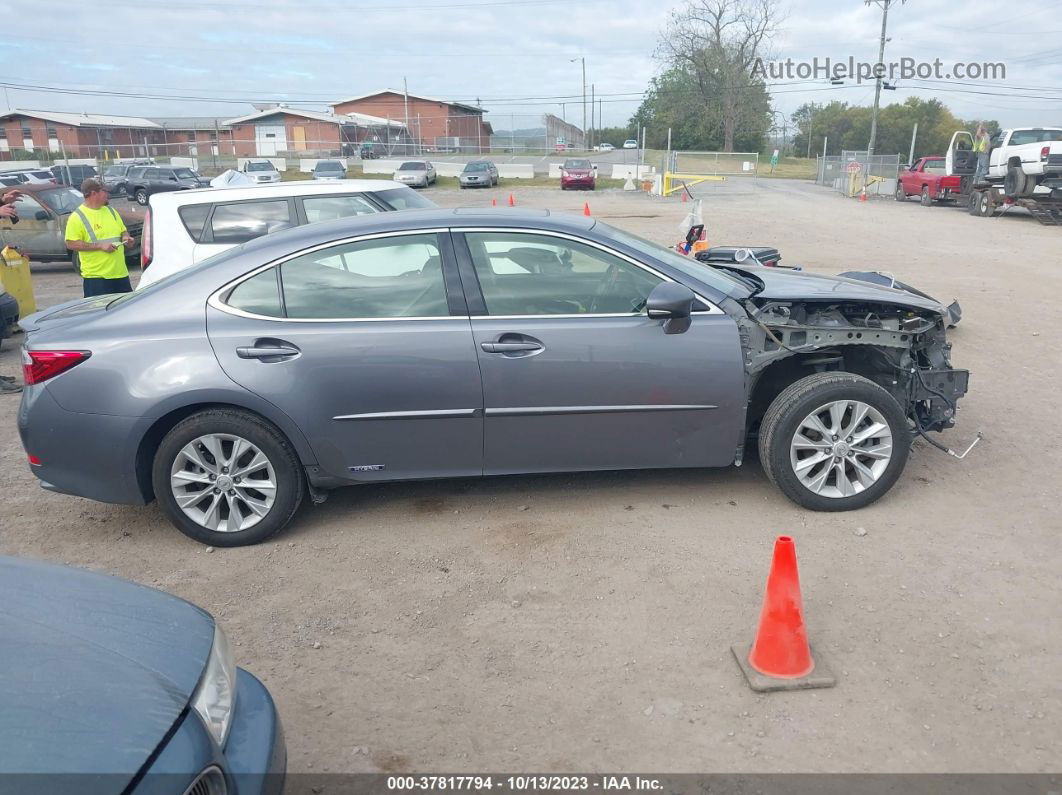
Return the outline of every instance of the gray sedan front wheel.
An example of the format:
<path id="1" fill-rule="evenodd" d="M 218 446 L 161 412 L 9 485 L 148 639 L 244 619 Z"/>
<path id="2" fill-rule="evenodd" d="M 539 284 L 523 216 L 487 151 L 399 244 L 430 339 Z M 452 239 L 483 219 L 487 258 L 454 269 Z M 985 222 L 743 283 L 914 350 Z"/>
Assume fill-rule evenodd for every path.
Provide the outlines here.
<path id="1" fill-rule="evenodd" d="M 192 415 L 176 425 L 162 440 L 154 460 L 153 483 L 156 497 L 170 521 L 185 534 L 199 542 L 216 546 L 239 546 L 257 543 L 273 535 L 287 525 L 300 504 L 304 489 L 301 468 L 294 452 L 280 433 L 256 415 L 233 409 L 211 409 Z"/>
<path id="2" fill-rule="evenodd" d="M 888 491 L 902 473 L 909 451 L 911 437 L 906 417 L 898 402 L 884 388 L 861 376 L 845 372 L 825 372 L 811 375 L 792 384 L 771 403 L 761 423 L 759 445 L 761 462 L 768 477 L 791 499 L 806 508 L 822 511 L 842 511 L 862 507 L 876 500 Z"/>

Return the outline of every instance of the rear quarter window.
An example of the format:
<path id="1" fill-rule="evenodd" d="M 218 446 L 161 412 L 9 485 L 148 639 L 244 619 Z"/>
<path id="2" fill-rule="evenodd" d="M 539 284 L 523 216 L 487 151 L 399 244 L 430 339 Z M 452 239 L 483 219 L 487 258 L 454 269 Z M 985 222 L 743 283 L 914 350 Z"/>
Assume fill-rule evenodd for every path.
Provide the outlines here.
<path id="1" fill-rule="evenodd" d="M 184 227 L 189 235 L 196 243 L 200 242 L 212 204 L 200 204 L 198 205 L 187 205 L 179 208 L 178 214 Z"/>

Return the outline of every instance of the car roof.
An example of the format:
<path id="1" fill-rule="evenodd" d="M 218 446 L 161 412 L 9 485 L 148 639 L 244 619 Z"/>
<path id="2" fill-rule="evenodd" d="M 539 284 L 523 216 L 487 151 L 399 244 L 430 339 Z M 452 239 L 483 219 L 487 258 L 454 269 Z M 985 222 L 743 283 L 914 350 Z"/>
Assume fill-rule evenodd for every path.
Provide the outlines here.
<path id="1" fill-rule="evenodd" d="M 155 194 L 151 198 L 151 206 L 160 208 L 169 205 L 181 206 L 209 201 L 224 202 L 245 200 L 259 198 L 282 198 L 292 196 L 358 192 L 374 192 L 408 187 L 394 181 L 384 180 L 347 179 L 332 182 L 318 181 L 304 181 L 275 183 L 267 185 L 255 185 L 202 188 Z"/>
<path id="2" fill-rule="evenodd" d="M 243 251 L 251 251 L 278 245 L 290 251 L 319 243 L 367 234 L 408 231 L 412 233 L 424 229 L 495 227 L 501 228 L 526 227 L 536 230 L 577 233 L 585 233 L 595 226 L 597 220 L 580 215 L 556 214 L 546 210 L 516 210 L 505 208 L 471 208 L 467 207 L 398 211 L 350 217 L 304 225 L 262 236 L 242 245 Z"/>
<path id="3" fill-rule="evenodd" d="M 26 183 L 19 186 L 18 189 L 20 192 L 28 194 L 53 190 L 64 187 L 78 190 L 75 187 L 61 184 Z"/>

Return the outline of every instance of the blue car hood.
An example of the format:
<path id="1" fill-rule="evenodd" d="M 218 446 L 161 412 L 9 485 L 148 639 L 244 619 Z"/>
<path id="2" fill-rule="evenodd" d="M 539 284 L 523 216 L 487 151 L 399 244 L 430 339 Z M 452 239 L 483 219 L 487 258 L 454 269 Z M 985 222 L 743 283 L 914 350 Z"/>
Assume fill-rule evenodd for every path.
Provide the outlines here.
<path id="1" fill-rule="evenodd" d="M 214 621 L 208 613 L 181 599 L 144 586 L 100 574 L 18 558 L 0 557 L 0 742 L 0 780 L 8 773 L 77 774 L 77 793 L 95 792 L 94 776 L 101 791 L 119 792 L 144 764 L 185 709 L 205 667 L 213 641 Z M 24 791 L 59 791 L 59 786 L 49 787 L 43 777 L 28 777 Z"/>

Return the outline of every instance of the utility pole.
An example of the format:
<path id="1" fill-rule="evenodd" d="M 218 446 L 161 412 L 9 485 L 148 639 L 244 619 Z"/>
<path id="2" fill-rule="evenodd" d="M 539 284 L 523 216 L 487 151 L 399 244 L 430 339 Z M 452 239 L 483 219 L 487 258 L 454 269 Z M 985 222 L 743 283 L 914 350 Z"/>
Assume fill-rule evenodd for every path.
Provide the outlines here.
<path id="1" fill-rule="evenodd" d="M 883 68 L 885 44 L 886 44 L 887 17 L 890 6 L 895 2 L 905 3 L 907 0 L 863 0 L 867 6 L 874 4 L 881 6 L 882 10 L 882 20 L 879 47 L 879 53 L 876 68 Z M 876 74 L 874 102 L 872 112 L 870 139 L 868 146 L 868 159 L 874 154 L 877 132 L 877 123 L 882 85 L 883 75 L 878 71 Z"/>
<path id="2" fill-rule="evenodd" d="M 591 98 L 590 102 L 591 122 L 590 127 L 592 132 L 595 127 L 594 120 L 595 90 L 595 86 L 592 82 L 591 87 Z M 591 132 L 589 143 L 592 148 L 594 141 L 594 134 Z"/>
<path id="3" fill-rule="evenodd" d="M 587 130 L 586 83 L 585 56 L 578 58 L 569 59 L 569 63 L 573 63 L 577 60 L 581 62 L 582 70 L 582 118 L 583 148 L 587 149 L 586 134 Z"/>
<path id="4" fill-rule="evenodd" d="M 811 143 L 813 124 L 814 108 L 813 105 L 809 115 L 809 128 L 807 136 L 808 139 L 807 144 L 807 159 L 810 159 Z"/>
<path id="5" fill-rule="evenodd" d="M 918 123 L 915 122 L 912 133 L 910 149 L 908 161 L 908 165 L 913 165 L 914 161 L 914 154 L 918 128 Z"/>
<path id="6" fill-rule="evenodd" d="M 407 80 L 406 77 L 403 77 L 404 115 L 405 128 L 408 136 L 410 127 L 409 122 L 408 88 Z"/>

